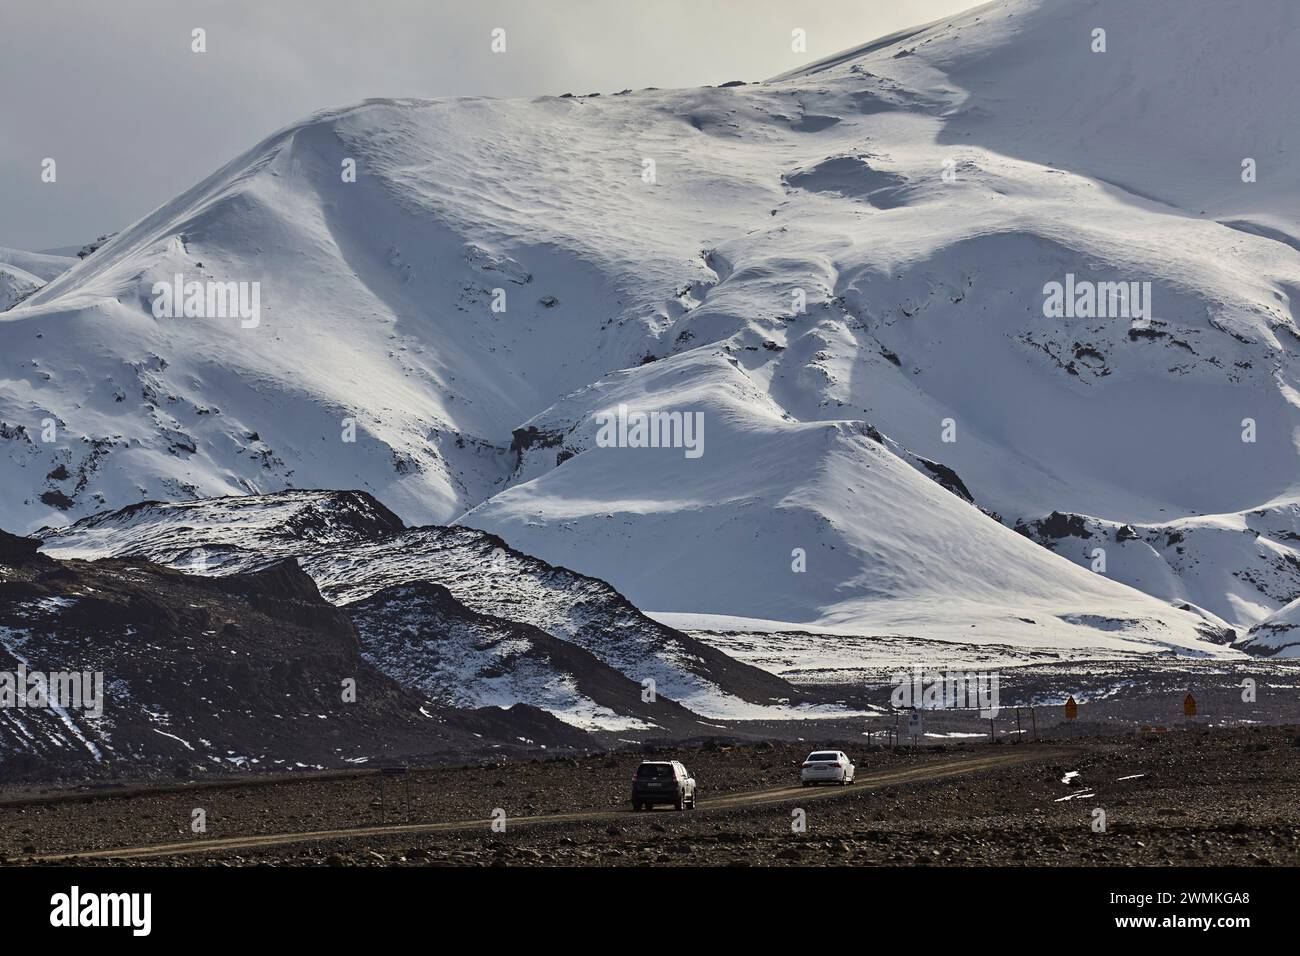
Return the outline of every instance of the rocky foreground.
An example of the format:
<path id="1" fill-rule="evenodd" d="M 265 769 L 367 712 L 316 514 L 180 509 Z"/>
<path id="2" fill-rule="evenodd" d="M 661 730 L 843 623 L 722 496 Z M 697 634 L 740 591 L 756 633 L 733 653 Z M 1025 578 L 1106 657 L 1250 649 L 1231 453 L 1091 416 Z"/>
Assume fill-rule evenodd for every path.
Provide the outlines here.
<path id="1" fill-rule="evenodd" d="M 818 743 L 845 749 L 856 760 L 860 781 L 852 787 L 798 788 L 796 771 L 808 745 L 720 745 L 671 753 L 689 767 L 701 785 L 699 811 L 633 813 L 628 805 L 628 783 L 641 752 L 512 764 L 413 771 L 402 777 L 372 774 L 195 785 L 119 793 L 25 794 L 0 805 L 0 855 L 19 864 L 51 855 L 230 837 L 348 829 L 405 823 L 462 823 L 463 829 L 328 837 L 267 846 L 115 860 L 111 855 L 85 862 L 110 864 L 360 866 L 917 865 L 921 866 L 1300 865 L 1300 726 L 1221 730 L 1193 729 L 1034 744 L 967 744 L 892 751 L 851 741 Z M 1022 761 L 948 777 L 939 770 L 961 762 L 1008 757 Z M 191 832 L 194 809 L 206 810 L 207 832 Z M 497 808 L 505 812 L 506 832 L 492 832 L 489 821 Z M 906 783 L 872 783 L 903 771 L 916 771 Z M 806 832 L 792 833 L 793 811 L 803 809 Z M 559 816 L 551 822 L 528 822 L 536 816 Z"/>

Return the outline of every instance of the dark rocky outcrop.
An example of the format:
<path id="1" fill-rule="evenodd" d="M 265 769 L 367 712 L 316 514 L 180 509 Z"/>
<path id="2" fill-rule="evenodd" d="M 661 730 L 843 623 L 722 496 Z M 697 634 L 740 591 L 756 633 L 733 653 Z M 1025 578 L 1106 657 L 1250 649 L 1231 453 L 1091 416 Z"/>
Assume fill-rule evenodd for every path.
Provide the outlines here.
<path id="1" fill-rule="evenodd" d="M 90 777 L 173 775 L 179 760 L 188 774 L 350 766 L 378 760 L 462 760 L 490 748 L 497 754 L 528 753 L 539 743 L 553 750 L 590 745 L 588 735 L 542 712 L 501 710 L 483 714 L 443 706 L 389 678 L 364 660 L 349 614 L 321 598 L 315 582 L 291 558 L 254 571 L 217 577 L 189 575 L 137 557 L 94 561 L 61 561 L 36 553 L 34 541 L 0 533 L 0 675 L 26 672 L 86 674 L 88 697 L 95 674 L 100 676 L 102 710 L 86 699 L 80 707 L 10 706 L 0 707 L 0 778 L 62 780 Z"/>

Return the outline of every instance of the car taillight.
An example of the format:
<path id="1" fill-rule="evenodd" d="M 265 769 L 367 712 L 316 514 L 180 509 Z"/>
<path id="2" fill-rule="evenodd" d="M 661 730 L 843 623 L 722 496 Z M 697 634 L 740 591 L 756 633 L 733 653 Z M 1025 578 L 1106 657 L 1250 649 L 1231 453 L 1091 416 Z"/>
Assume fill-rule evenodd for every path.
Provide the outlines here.
<path id="1" fill-rule="evenodd" d="M 803 768 L 808 768 L 814 765 L 810 764 L 812 763 L 805 762 L 800 766 Z"/>

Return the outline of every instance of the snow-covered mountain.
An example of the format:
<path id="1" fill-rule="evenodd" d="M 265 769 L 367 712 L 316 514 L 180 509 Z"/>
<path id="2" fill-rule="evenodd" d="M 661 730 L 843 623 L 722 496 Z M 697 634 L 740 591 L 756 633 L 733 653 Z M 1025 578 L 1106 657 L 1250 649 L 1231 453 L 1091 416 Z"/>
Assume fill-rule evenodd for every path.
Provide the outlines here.
<path id="1" fill-rule="evenodd" d="M 0 263 L 0 312 L 9 309 L 38 289 L 44 284 L 43 280 L 27 272 L 16 267 Z"/>
<path id="2" fill-rule="evenodd" d="M 78 259 L 39 253 L 31 253 L 0 247 L 0 312 L 10 309 L 50 280 L 68 269 Z"/>
<path id="3" fill-rule="evenodd" d="M 1267 656 L 1288 657 L 1300 657 L 1300 598 L 1297 598 L 1250 629 L 1244 647 L 1253 653 Z"/>
<path id="4" fill-rule="evenodd" d="M 68 270 L 79 261 L 77 257 L 56 255 L 45 253 L 36 253 L 0 247 L 0 266 L 5 266 L 34 276 L 43 283 L 50 281 Z"/>
<path id="5" fill-rule="evenodd" d="M 407 520 L 491 531 L 521 551 L 609 582 L 638 607 L 699 622 L 767 619 L 835 631 L 1018 646 L 1238 654 L 1225 643 L 1300 596 L 1296 474 L 1298 334 L 1290 303 L 1300 286 L 1300 126 L 1287 82 L 1300 39 L 1290 0 L 1255 0 L 1251 17 L 1211 0 L 1002 0 L 950 20 L 881 40 L 763 84 L 539 100 L 379 100 L 321 113 L 256 145 L 0 317 L 0 526 L 24 532 L 139 501 L 320 488 L 363 488 Z M 158 290 L 176 279 L 257 284 L 256 315 L 157 317 Z M 638 447 L 602 415 L 625 405 L 627 413 L 678 413 L 680 447 Z M 403 580 L 353 581 L 299 558 L 333 601 L 360 601 Z M 461 544 L 440 527 L 358 547 L 422 554 Z M 494 604 L 433 578 L 473 611 L 495 616 Z"/>

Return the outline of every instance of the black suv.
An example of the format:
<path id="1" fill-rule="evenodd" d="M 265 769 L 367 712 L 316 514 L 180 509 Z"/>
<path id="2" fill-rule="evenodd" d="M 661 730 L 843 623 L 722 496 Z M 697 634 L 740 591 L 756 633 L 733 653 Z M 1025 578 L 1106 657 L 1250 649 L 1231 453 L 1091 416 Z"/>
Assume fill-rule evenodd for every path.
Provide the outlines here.
<path id="1" fill-rule="evenodd" d="M 694 809 L 696 805 L 696 782 L 682 763 L 676 761 L 644 761 L 638 767 L 633 777 L 632 794 L 632 807 L 637 811 L 650 808 L 657 804 L 672 803 L 676 810 Z"/>

